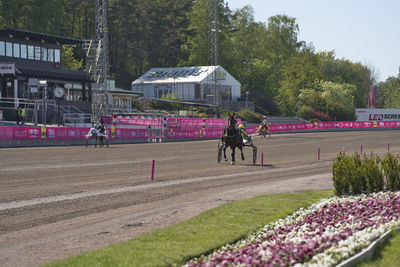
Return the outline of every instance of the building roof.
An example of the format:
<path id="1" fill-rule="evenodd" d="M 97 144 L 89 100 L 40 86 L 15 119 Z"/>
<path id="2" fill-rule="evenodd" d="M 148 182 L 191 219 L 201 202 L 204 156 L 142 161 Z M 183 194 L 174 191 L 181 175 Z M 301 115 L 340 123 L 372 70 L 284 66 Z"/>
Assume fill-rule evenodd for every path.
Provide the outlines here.
<path id="1" fill-rule="evenodd" d="M 16 71 L 18 75 L 35 78 L 50 79 L 54 80 L 67 81 L 85 82 L 88 83 L 92 82 L 90 78 L 88 73 L 81 71 L 77 71 L 57 69 L 50 70 L 48 69 L 34 69 L 27 67 L 22 66 L 16 68 Z"/>
<path id="2" fill-rule="evenodd" d="M 132 83 L 132 84 L 153 83 L 187 83 L 200 82 L 204 80 L 210 74 L 219 69 L 224 69 L 220 66 L 198 66 L 196 67 L 183 67 L 161 68 L 153 68 L 151 69 Z"/>
<path id="3" fill-rule="evenodd" d="M 11 36 L 15 38 L 20 38 L 22 39 L 29 38 L 30 40 L 43 41 L 50 43 L 69 44 L 80 44 L 84 41 L 78 39 L 72 38 L 68 38 L 49 34 L 33 32 L 31 31 L 15 29 L 2 29 L 4 30 L 0 30 L 0 35 L 5 36 Z"/>
<path id="4" fill-rule="evenodd" d="M 15 65 L 16 75 L 21 76 L 32 78 L 49 79 L 53 80 L 66 81 L 73 81 L 81 83 L 81 82 L 88 83 L 93 83 L 88 72 L 76 70 L 68 70 L 57 68 L 57 63 L 54 63 L 54 66 L 51 68 L 42 64 L 29 63 L 19 60 L 15 60 Z"/>

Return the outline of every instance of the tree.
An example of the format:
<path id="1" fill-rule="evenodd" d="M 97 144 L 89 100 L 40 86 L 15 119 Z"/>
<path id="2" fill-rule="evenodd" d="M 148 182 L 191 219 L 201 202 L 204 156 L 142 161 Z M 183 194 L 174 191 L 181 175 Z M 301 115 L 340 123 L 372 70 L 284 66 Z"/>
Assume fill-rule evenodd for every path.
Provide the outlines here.
<path id="1" fill-rule="evenodd" d="M 321 84 L 322 92 L 322 96 L 325 100 L 327 104 L 326 107 L 326 111 L 330 116 L 332 118 L 336 120 L 354 120 L 355 117 L 354 100 L 357 89 L 355 85 L 347 84 L 341 84 L 329 82 L 324 82 Z"/>
<path id="2" fill-rule="evenodd" d="M 378 85 L 377 90 L 377 103 L 380 107 L 389 108 L 400 108 L 400 67 L 399 70 L 397 77 L 391 77 L 387 78 L 385 82 L 382 82 Z"/>
<path id="3" fill-rule="evenodd" d="M 283 79 L 281 82 L 277 98 L 281 112 L 285 115 L 295 115 L 300 107 L 299 108 L 298 102 L 301 90 L 308 89 L 320 91 L 320 82 L 322 78 L 320 62 L 317 56 L 313 52 L 313 47 L 308 47 L 300 52 L 292 56 L 283 70 Z"/>
<path id="4" fill-rule="evenodd" d="M 63 66 L 64 69 L 75 70 L 77 70 L 82 69 L 83 65 L 83 59 L 79 60 L 77 60 L 74 56 L 73 48 L 72 46 L 64 45 L 62 46 L 61 55 L 61 59 Z"/>
<path id="5" fill-rule="evenodd" d="M 194 3 L 190 17 L 187 40 L 183 47 L 184 52 L 188 54 L 188 58 L 180 60 L 180 65 L 185 66 L 204 66 L 208 65 L 208 33 L 209 27 L 208 0 L 199 0 Z"/>
<path id="6" fill-rule="evenodd" d="M 326 53 L 326 52 L 317 54 L 321 57 L 322 63 L 322 71 L 324 80 L 342 84 L 343 83 L 356 85 L 356 89 L 353 94 L 354 98 L 354 103 L 355 107 L 366 107 L 368 104 L 370 86 L 374 83 L 374 72 L 367 66 L 365 66 L 360 63 L 354 63 L 348 60 L 344 59 L 336 59 L 333 51 Z"/>

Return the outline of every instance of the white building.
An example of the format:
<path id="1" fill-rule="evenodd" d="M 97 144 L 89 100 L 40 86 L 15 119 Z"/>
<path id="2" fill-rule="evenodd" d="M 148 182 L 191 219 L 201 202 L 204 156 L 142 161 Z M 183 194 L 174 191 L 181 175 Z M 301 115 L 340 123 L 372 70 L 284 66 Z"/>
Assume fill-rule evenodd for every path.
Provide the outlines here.
<path id="1" fill-rule="evenodd" d="M 131 89 L 134 91 L 143 93 L 144 96 L 150 98 L 160 98 L 168 94 L 176 94 L 181 101 L 191 101 L 202 102 L 212 104 L 220 104 L 230 102 L 236 102 L 240 97 L 241 87 L 240 83 L 221 66 L 200 66 L 196 67 L 157 68 L 151 69 L 142 76 L 133 82 Z"/>

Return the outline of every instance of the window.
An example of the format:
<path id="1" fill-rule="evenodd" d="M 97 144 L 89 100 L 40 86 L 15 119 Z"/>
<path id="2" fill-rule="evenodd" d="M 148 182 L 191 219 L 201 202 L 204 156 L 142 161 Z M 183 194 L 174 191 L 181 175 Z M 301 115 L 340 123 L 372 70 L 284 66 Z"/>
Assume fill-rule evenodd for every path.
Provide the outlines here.
<path id="1" fill-rule="evenodd" d="M 10 42 L 6 42 L 6 56 L 11 57 L 13 56 L 12 51 L 12 43 Z"/>
<path id="2" fill-rule="evenodd" d="M 0 41 L 0 56 L 5 56 L 5 42 L 4 41 Z"/>
<path id="3" fill-rule="evenodd" d="M 47 61 L 47 49 L 42 47 L 41 50 L 41 60 L 43 61 Z"/>
<path id="4" fill-rule="evenodd" d="M 20 56 L 20 44 L 16 43 L 14 43 L 13 46 L 13 51 L 14 57 L 15 57 L 19 58 Z"/>
<path id="5" fill-rule="evenodd" d="M 36 60 L 40 60 L 41 58 L 40 54 L 41 50 L 41 47 L 35 46 L 34 49 L 34 55 L 35 53 L 34 58 Z"/>
<path id="6" fill-rule="evenodd" d="M 20 55 L 21 53 L 21 58 L 22 58 L 26 59 L 28 54 L 27 53 L 27 45 L 23 44 L 21 44 L 20 49 L 21 47 L 21 51 Z"/>
<path id="7" fill-rule="evenodd" d="M 196 100 L 200 100 L 201 92 L 201 85 L 198 83 L 194 85 L 195 91 L 195 98 Z"/>
<path id="8" fill-rule="evenodd" d="M 32 59 L 33 61 L 34 57 L 34 47 L 30 45 L 28 45 L 28 59 Z"/>
<path id="9" fill-rule="evenodd" d="M 207 84 L 208 85 L 204 85 L 203 88 L 203 99 L 207 99 L 207 95 L 211 95 L 211 89 L 209 85 Z"/>
<path id="10" fill-rule="evenodd" d="M 48 49 L 48 61 L 50 62 L 54 62 L 54 49 Z"/>
<path id="11" fill-rule="evenodd" d="M 55 53 L 54 57 L 55 61 L 54 59 L 55 62 L 60 62 L 60 50 L 59 49 L 55 49 L 54 51 Z"/>

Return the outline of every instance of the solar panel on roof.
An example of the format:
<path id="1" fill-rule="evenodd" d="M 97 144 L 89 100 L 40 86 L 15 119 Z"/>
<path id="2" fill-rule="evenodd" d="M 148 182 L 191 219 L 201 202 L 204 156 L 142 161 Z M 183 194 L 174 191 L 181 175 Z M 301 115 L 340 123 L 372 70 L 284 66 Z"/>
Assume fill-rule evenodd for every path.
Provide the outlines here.
<path id="1" fill-rule="evenodd" d="M 150 75 L 149 73 L 147 77 L 150 78 L 154 77 L 156 74 L 156 72 L 151 72 Z"/>
<path id="2" fill-rule="evenodd" d="M 177 72 L 174 76 L 181 76 L 183 72 L 182 70 L 178 71 Z"/>

